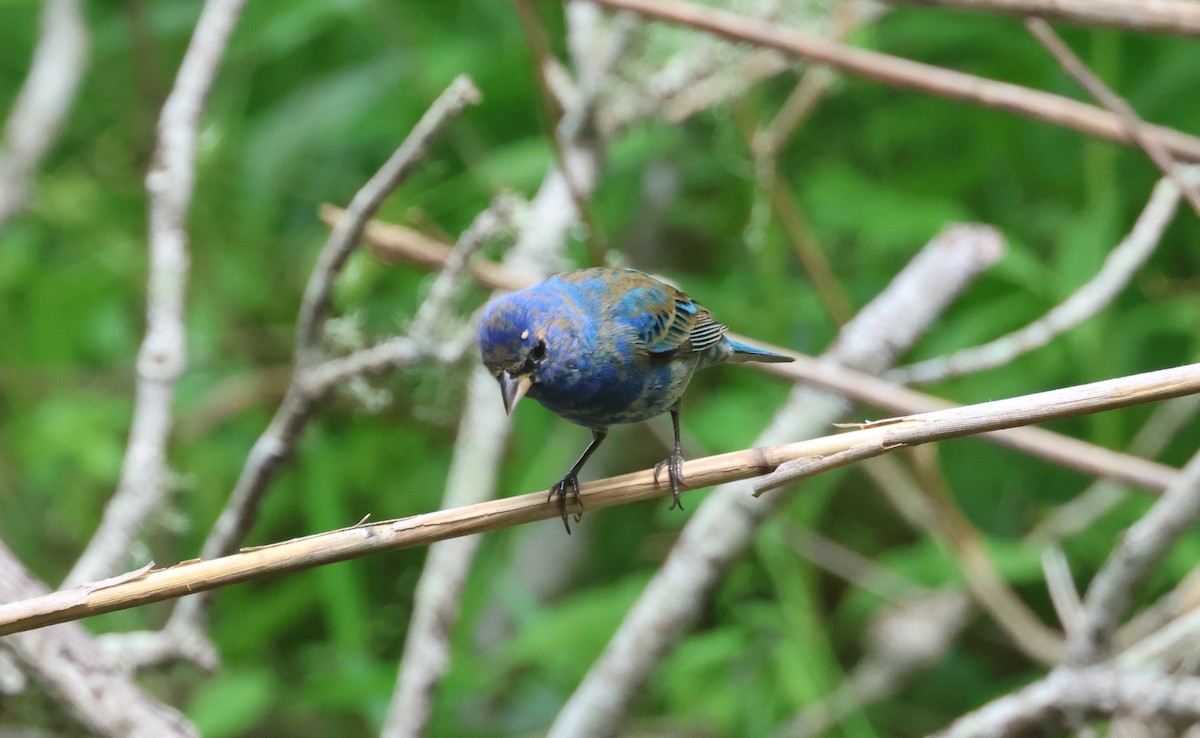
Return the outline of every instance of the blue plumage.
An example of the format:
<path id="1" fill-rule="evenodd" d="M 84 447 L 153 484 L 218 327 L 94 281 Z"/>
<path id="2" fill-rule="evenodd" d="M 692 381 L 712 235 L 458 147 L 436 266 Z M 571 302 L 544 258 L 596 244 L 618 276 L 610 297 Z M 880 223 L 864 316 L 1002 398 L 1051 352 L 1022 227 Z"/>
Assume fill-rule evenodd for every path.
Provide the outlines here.
<path id="1" fill-rule="evenodd" d="M 679 402 L 695 370 L 718 363 L 746 361 L 781 362 L 793 359 L 731 340 L 725 335 L 726 327 L 712 318 L 708 310 L 674 287 L 632 269 L 596 268 L 558 274 L 538 284 L 495 299 L 485 310 L 478 339 L 484 364 L 499 381 L 507 412 L 526 394 L 560 416 L 592 430 L 594 439 L 567 475 L 550 490 L 559 495 L 560 512 L 566 525 L 566 491 L 570 486 L 578 503 L 578 472 L 613 424 L 639 422 L 670 411 L 675 429 L 675 452 L 655 469 L 667 468 L 676 500 L 672 507 L 679 506 L 682 456 L 678 424 Z"/>

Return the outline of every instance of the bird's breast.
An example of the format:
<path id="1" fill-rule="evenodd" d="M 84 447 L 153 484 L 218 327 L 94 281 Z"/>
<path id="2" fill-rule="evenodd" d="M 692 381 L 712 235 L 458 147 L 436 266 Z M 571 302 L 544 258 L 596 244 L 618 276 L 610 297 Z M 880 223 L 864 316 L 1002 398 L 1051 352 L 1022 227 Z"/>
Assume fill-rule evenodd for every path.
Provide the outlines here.
<path id="1" fill-rule="evenodd" d="M 642 356 L 608 357 L 592 356 L 573 361 L 535 383 L 528 394 L 550 410 L 570 421 L 594 429 L 604 429 L 613 424 L 641 422 L 667 411 L 683 393 L 696 367 L 696 356 L 659 362 Z"/>

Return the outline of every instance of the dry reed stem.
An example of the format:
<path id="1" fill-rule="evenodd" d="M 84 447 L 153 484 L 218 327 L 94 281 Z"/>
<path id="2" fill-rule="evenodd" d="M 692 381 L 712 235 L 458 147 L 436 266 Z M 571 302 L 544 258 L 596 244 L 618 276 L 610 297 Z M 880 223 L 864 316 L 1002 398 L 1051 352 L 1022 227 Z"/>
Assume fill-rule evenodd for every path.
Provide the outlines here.
<path id="1" fill-rule="evenodd" d="M 89 584 L 29 600 L 0 605 L 0 636 L 218 588 L 223 586 L 354 558 L 381 551 L 414 547 L 449 538 L 499 529 L 558 516 L 557 505 L 540 492 L 312 535 L 208 560 L 193 560 L 163 569 L 141 571 L 105 582 Z M 1021 421 L 1030 422 L 1110 409 L 1200 391 L 1200 363 L 1024 397 L 875 423 L 853 431 L 795 443 L 737 451 L 684 463 L 684 475 L 690 490 L 766 474 L 785 463 L 810 457 L 824 458 L 815 465 L 825 471 L 833 467 L 832 461 L 868 448 L 874 455 L 894 448 L 979 432 L 980 428 Z M 664 496 L 671 492 L 668 482 L 656 483 L 650 469 L 581 485 L 584 509 L 596 510 Z M 980 416 L 992 418 L 990 424 L 977 422 Z"/>

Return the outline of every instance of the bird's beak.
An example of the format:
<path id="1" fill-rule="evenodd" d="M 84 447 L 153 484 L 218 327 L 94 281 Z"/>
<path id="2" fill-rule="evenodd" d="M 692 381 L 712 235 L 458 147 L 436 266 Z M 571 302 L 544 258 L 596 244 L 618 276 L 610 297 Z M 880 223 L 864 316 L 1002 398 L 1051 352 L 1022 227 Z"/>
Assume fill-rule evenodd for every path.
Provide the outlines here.
<path id="1" fill-rule="evenodd" d="M 514 377 L 509 371 L 503 371 L 500 375 L 499 380 L 506 413 L 511 414 L 516 405 L 527 392 L 532 384 L 532 378 L 527 374 Z"/>

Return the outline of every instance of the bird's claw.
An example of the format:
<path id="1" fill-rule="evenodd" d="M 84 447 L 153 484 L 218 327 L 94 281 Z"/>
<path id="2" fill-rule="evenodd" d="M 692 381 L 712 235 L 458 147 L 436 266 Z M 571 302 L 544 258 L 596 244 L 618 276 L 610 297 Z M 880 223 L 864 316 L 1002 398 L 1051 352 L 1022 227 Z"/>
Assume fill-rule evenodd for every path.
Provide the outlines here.
<path id="1" fill-rule="evenodd" d="M 681 448 L 676 447 L 670 456 L 656 464 L 654 470 L 654 482 L 658 484 L 659 474 L 664 467 L 667 469 L 672 488 L 674 499 L 669 510 L 679 509 L 683 511 L 680 495 L 680 487 L 684 482 L 684 477 L 682 471 L 682 463 L 684 459 Z"/>
<path id="2" fill-rule="evenodd" d="M 561 480 L 552 486 L 548 494 L 547 503 L 557 494 L 559 511 L 568 534 L 571 533 L 566 505 L 568 485 L 571 489 L 575 502 L 582 511 L 583 507 L 577 475 L 569 473 Z M 575 512 L 573 515 L 577 524 L 581 519 L 581 512 Z"/>

